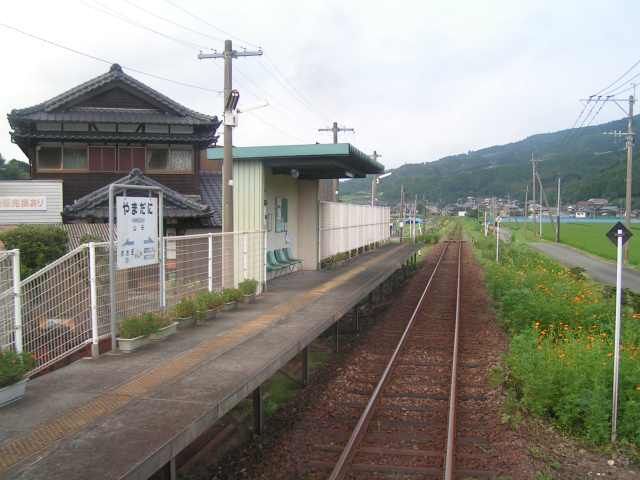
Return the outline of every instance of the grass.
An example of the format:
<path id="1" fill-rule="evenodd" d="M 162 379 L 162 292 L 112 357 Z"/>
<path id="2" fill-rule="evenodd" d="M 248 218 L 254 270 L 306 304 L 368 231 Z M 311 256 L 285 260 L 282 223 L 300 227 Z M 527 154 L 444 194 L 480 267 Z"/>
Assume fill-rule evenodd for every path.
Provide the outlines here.
<path id="1" fill-rule="evenodd" d="M 500 264 L 495 263 L 494 238 L 481 236 L 477 225 L 467 222 L 467 229 L 473 237 L 478 256 L 485 269 L 488 289 L 495 302 L 499 320 L 511 338 L 509 351 L 505 358 L 503 372 L 495 372 L 497 377 L 503 376 L 510 401 L 523 410 L 550 421 L 567 433 L 586 439 L 589 443 L 603 445 L 609 442 L 611 422 L 612 358 L 615 303 L 608 290 L 584 278 L 579 272 L 564 267 L 520 242 L 503 246 Z M 619 439 L 640 447 L 640 310 L 639 306 L 627 304 L 624 309 L 624 329 L 622 345 L 618 429 Z"/>
<path id="2" fill-rule="evenodd" d="M 568 245 L 606 259 L 612 260 L 616 260 L 616 248 L 605 235 L 612 225 L 606 224 L 561 224 L 561 243 Z M 630 229 L 634 235 L 629 244 L 630 263 L 636 266 L 640 266 L 640 226 L 634 226 Z M 533 225 L 529 224 L 527 233 L 522 224 L 508 223 L 504 223 L 505 227 L 509 228 L 519 236 L 526 238 L 528 240 L 534 240 L 538 238 L 537 235 L 538 230 L 536 227 L 534 235 Z M 543 224 L 543 239 L 551 241 L 555 241 L 555 230 L 553 225 L 549 224 Z"/>

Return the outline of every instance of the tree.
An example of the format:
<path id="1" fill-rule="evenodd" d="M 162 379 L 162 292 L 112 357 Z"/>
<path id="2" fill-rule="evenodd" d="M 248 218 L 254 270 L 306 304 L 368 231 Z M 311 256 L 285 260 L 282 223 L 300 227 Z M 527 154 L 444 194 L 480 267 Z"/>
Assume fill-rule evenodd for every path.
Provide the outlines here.
<path id="1" fill-rule="evenodd" d="M 4 157 L 0 153 L 0 179 L 12 180 L 15 179 L 27 179 L 30 177 L 29 172 L 29 166 L 27 163 L 23 162 L 13 159 L 7 162 Z"/>

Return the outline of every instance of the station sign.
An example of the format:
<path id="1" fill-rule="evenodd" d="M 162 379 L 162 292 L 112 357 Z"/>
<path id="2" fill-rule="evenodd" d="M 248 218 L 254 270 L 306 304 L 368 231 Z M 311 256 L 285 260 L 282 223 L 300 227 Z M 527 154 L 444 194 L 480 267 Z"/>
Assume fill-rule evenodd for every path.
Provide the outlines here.
<path id="1" fill-rule="evenodd" d="M 150 265 L 158 263 L 158 199 L 150 197 L 136 197 L 118 196 L 116 200 L 116 221 L 117 241 L 116 245 L 117 265 L 118 270 Z"/>

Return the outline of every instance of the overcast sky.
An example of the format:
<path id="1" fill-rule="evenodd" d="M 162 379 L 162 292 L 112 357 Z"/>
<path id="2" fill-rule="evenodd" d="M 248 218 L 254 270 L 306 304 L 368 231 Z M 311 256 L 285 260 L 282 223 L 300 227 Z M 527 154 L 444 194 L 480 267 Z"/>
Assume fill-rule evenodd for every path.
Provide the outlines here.
<path id="1" fill-rule="evenodd" d="M 199 46 L 222 50 L 226 31 L 234 36 L 234 47 L 264 48 L 264 58 L 245 57 L 234 62 L 234 84 L 241 94 L 240 107 L 249 107 L 267 99 L 271 106 L 241 115 L 233 144 L 250 145 L 331 142 L 331 134 L 316 132 L 333 120 L 357 130 L 340 136 L 368 154 L 377 149 L 388 169 L 409 162 L 433 161 L 443 156 L 514 141 L 529 135 L 571 127 L 582 106 L 578 100 L 606 86 L 640 58 L 637 30 L 640 8 L 638 0 L 514 1 L 439 0 L 399 1 L 236 1 L 172 0 L 199 18 L 194 18 L 164 0 L 86 0 L 26 1 L 3 4 L 0 22 L 127 67 L 215 90 L 223 89 L 222 60 L 197 60 Z M 53 47 L 0 26 L 1 59 L 0 88 L 0 151 L 5 157 L 27 160 L 17 146 L 11 144 L 5 114 L 14 108 L 29 107 L 108 70 L 110 65 Z M 223 98 L 215 93 L 155 79 L 129 70 L 130 74 L 192 109 L 219 116 Z M 598 122 L 620 117 L 622 113 L 612 105 L 603 108 Z M 125 19 L 175 38 L 169 39 L 126 22 Z M 140 8 L 196 31 L 191 32 L 156 17 Z"/>

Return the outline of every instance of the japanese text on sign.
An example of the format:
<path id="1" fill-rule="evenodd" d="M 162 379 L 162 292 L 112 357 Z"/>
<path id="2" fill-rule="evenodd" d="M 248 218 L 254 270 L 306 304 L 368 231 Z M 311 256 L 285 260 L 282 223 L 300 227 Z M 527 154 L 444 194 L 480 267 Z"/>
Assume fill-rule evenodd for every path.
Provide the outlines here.
<path id="1" fill-rule="evenodd" d="M 158 263 L 158 223 L 157 198 L 137 197 L 116 197 L 117 244 L 117 269 L 125 269 Z"/>
<path id="2" fill-rule="evenodd" d="M 0 196 L 0 210 L 28 210 L 47 211 L 47 206 L 46 197 L 42 196 L 33 197 L 21 196 Z"/>

